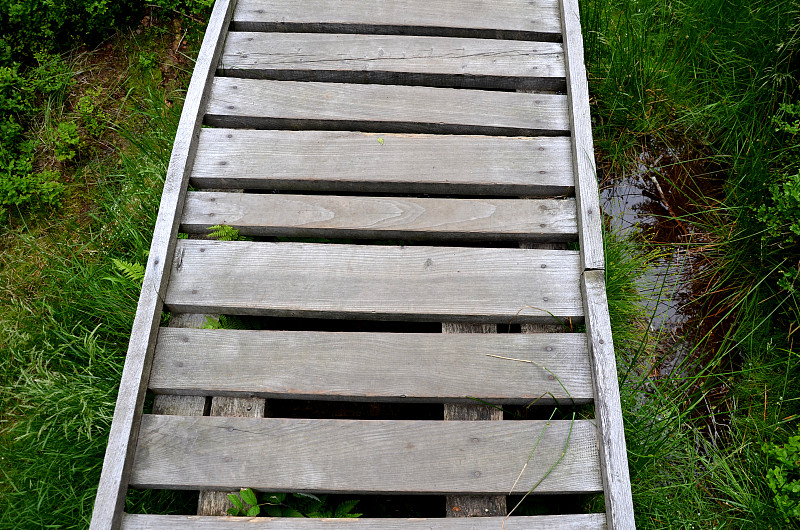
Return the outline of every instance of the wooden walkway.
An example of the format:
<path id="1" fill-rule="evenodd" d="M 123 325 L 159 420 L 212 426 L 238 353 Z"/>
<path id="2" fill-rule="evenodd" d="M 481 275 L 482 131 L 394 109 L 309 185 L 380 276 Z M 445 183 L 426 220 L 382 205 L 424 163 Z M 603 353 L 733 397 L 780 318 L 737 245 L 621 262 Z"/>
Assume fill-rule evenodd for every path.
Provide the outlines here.
<path id="1" fill-rule="evenodd" d="M 605 295 L 601 227 L 577 0 L 217 0 L 189 89 L 174 146 L 122 379 L 91 528 L 250 528 L 501 529 L 508 494 L 604 494 L 606 513 L 507 518 L 504 529 L 635 527 L 614 354 Z M 227 493 L 245 487 L 263 491 L 381 495 L 442 495 L 441 519 L 300 519 L 223 517 Z M 282 417 L 271 410 L 290 400 L 439 405 L 442 419 L 353 419 Z M 198 516 L 126 514 L 124 508 L 128 488 L 201 490 Z M 499 421 L 504 413 L 474 400 L 500 405 L 589 406 L 589 419 Z M 206 314 L 240 315 L 251 329 L 202 329 Z M 235 227 L 251 241 L 213 241 L 203 236 L 218 223 Z M 171 312 L 170 326 L 162 327 L 162 310 Z M 151 409 L 144 404 L 148 393 L 156 395 Z"/>

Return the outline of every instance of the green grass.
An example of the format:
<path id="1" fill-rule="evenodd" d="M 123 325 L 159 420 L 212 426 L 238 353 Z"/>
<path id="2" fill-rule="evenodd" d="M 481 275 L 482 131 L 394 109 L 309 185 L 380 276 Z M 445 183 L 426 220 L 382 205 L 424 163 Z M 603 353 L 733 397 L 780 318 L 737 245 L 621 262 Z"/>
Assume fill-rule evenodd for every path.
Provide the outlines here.
<path id="1" fill-rule="evenodd" d="M 180 108 L 179 84 L 165 82 L 157 68 L 151 74 L 135 65 L 137 47 L 158 45 L 159 33 L 142 37 L 120 37 L 115 44 L 134 53 L 121 85 L 103 86 L 104 91 L 120 90 L 126 95 L 114 113 L 123 118 L 102 134 L 103 140 L 125 147 L 107 150 L 97 143 L 77 165 L 66 169 L 72 173 L 69 203 L 58 213 L 16 211 L 14 226 L 3 231 L 0 267 L 3 295 L 0 299 L 0 374 L 2 423 L 0 427 L 0 528 L 85 528 L 90 517 L 140 285 L 113 264 L 116 259 L 138 264 L 145 262 Z M 144 513 L 156 506 L 168 512 L 175 503 L 186 505 L 180 494 L 137 493 L 128 500 Z M 180 72 L 182 85 L 188 79 Z"/>
<path id="2" fill-rule="evenodd" d="M 696 229 L 693 237 L 683 239 L 681 245 L 701 262 L 692 278 L 699 318 L 688 330 L 688 355 L 675 371 L 655 377 L 650 368 L 669 343 L 649 329 L 647 315 L 634 315 L 621 287 L 637 269 L 634 252 L 615 253 L 613 240 L 607 251 L 609 258 L 609 299 L 619 357 L 630 464 L 637 523 L 641 528 L 777 528 L 798 526 L 797 520 L 786 520 L 774 501 L 765 476 L 772 463 L 763 448 L 765 442 L 780 443 L 796 431 L 800 398 L 797 357 L 791 350 L 799 313 L 796 291 L 779 281 L 800 257 L 797 245 L 778 245 L 756 213 L 768 194 L 767 186 L 788 172 L 787 160 L 797 160 L 797 143 L 777 130 L 770 118 L 780 112 L 780 104 L 798 100 L 799 6 L 785 1 L 685 0 L 675 2 L 594 0 L 581 2 L 599 167 L 605 176 L 622 176 L 640 170 L 641 152 L 674 153 L 677 160 L 657 174 L 662 186 L 685 198 L 670 216 Z M 723 171 L 724 180 L 708 179 L 710 170 Z"/>

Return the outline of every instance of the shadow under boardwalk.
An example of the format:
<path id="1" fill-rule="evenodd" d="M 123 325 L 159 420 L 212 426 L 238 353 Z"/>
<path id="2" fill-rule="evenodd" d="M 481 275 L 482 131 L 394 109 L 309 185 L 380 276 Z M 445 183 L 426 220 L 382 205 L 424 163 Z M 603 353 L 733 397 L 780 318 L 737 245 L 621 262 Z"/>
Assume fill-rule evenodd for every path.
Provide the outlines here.
<path id="1" fill-rule="evenodd" d="M 599 209 L 577 0 L 396 0 L 389 2 L 354 0 L 217 0 L 189 89 L 174 146 L 121 385 L 91 528 L 375 528 L 379 529 L 556 528 L 634 528 L 634 523 L 613 347 L 605 293 Z M 365 519 L 225 518 L 229 493 L 252 487 L 266 511 L 275 514 L 275 492 L 367 498 Z M 198 515 L 135 514 L 123 511 L 128 488 L 200 490 Z M 585 513 L 586 498 L 602 494 L 606 513 Z M 400 498 L 408 514 L 380 508 Z M 209 238 L 213 226 L 224 226 L 225 237 Z M 150 413 L 144 413 L 146 396 L 155 395 Z M 428 508 L 414 512 L 414 495 Z M 513 507 L 526 494 L 536 502 Z M 171 314 L 170 326 L 160 326 L 165 311 Z"/>

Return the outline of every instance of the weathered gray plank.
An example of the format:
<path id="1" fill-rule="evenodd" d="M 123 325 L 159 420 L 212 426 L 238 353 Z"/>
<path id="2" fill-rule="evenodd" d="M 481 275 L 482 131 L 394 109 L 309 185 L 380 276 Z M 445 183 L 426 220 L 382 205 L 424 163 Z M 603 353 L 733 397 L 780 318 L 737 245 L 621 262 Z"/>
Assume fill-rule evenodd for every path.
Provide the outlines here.
<path id="1" fill-rule="evenodd" d="M 536 489 L 537 493 L 594 492 L 602 490 L 596 441 L 596 429 L 592 421 L 532 421 L 486 422 L 314 420 L 306 419 L 262 418 L 188 417 L 144 415 L 131 480 L 135 487 L 163 489 L 235 489 L 246 483 L 256 490 L 353 493 L 357 492 L 438 494 L 457 493 L 485 493 L 508 494 L 538 440 L 538 446 L 514 489 L 517 493 L 530 490 L 552 468 Z M 566 449 L 565 457 L 554 466 Z"/>
<path id="2" fill-rule="evenodd" d="M 546 196 L 567 196 L 574 192 L 570 138 L 547 138 L 378 134 L 310 131 L 270 131 L 202 129 L 192 179 L 194 186 L 216 188 L 301 189 L 325 191 L 360 191 L 390 193 L 430 193 Z"/>
<path id="3" fill-rule="evenodd" d="M 96 530 L 116 529 L 120 525 L 128 484 L 128 477 L 150 370 L 154 341 L 159 326 L 163 297 L 170 271 L 168 265 L 172 259 L 181 210 L 200 128 L 200 114 L 207 96 L 209 82 L 215 71 L 227 28 L 236 0 L 218 0 L 212 12 L 186 97 L 165 180 L 164 188 L 130 340 L 93 512 L 90 528 Z"/>
<path id="4" fill-rule="evenodd" d="M 589 340 L 595 391 L 595 413 L 597 420 L 598 439 L 605 494 L 605 502 L 609 529 L 634 529 L 635 525 L 630 479 L 618 381 L 618 377 L 605 288 L 604 270 L 584 271 L 581 284 L 586 310 L 586 327 Z"/>
<path id="5" fill-rule="evenodd" d="M 205 517 L 175 515 L 171 516 L 126 514 L 123 523 L 123 530 L 161 530 L 165 528 L 176 530 L 236 530 L 242 528 L 250 530 L 325 530 L 333 528 L 355 528 L 362 530 L 497 530 L 502 527 L 506 530 L 604 530 L 606 527 L 604 514 L 584 514 L 523 517 L 511 517 L 506 520 L 502 517 L 450 519 L 401 519 L 397 518 L 375 519 L 364 518 L 356 519 L 307 519 L 287 518 Z"/>
<path id="6" fill-rule="evenodd" d="M 149 387 L 157 393 L 276 397 L 299 399 L 349 399 L 385 401 L 465 401 L 468 396 L 500 402 L 527 403 L 541 398 L 540 403 L 553 402 L 549 394 L 569 402 L 568 392 L 577 402 L 592 402 L 593 392 L 585 334 L 521 335 L 517 334 L 485 335 L 474 337 L 446 334 L 346 333 L 222 330 L 190 330 L 162 328 L 158 340 Z M 534 361 L 529 363 L 505 360 L 487 355 Z"/>
<path id="7" fill-rule="evenodd" d="M 588 80 L 584 63 L 584 55 L 579 16 L 578 0 L 559 0 L 561 8 L 564 37 L 564 51 L 567 64 L 567 77 L 569 108 L 569 117 L 572 133 L 572 162 L 576 183 L 575 193 L 578 206 L 579 237 L 582 255 L 582 264 L 584 269 L 604 269 L 602 233 L 602 215 L 599 203 L 599 195 L 595 165 L 589 104 Z"/>
<path id="8" fill-rule="evenodd" d="M 377 32 L 455 36 L 498 36 L 512 38 L 554 38 L 560 33 L 558 6 L 556 0 L 497 0 L 490 3 L 479 0 L 440 0 L 436 2 L 421 0 L 402 0 L 374 3 L 368 6 L 357 0 L 313 0 L 299 3 L 292 0 L 241 0 L 234 16 L 234 26 L 237 30 L 266 31 L 286 30 L 295 31 L 326 31 L 370 33 Z"/>
<path id="9" fill-rule="evenodd" d="M 297 129 L 352 130 L 386 133 L 390 132 L 509 135 L 566 135 L 570 129 L 566 97 L 562 95 L 408 86 L 259 80 L 218 77 L 214 79 L 204 122 L 209 125 L 221 127 Z"/>
<path id="10" fill-rule="evenodd" d="M 526 323 L 521 325 L 521 333 L 526 334 L 551 333 L 562 333 L 569 330 L 563 324 L 557 324 Z M 566 250 L 566 244 L 562 243 L 543 243 L 521 242 L 519 248 L 528 249 Z"/>
<path id="11" fill-rule="evenodd" d="M 259 418 L 264 417 L 266 410 L 266 401 L 260 398 L 248 397 L 242 398 L 234 397 L 214 396 L 211 401 L 210 416 L 219 416 Z M 227 496 L 227 492 L 221 491 L 201 490 L 199 494 L 197 515 L 215 516 L 227 514 L 227 510 L 233 506 Z M 240 487 L 247 487 L 243 483 Z"/>
<path id="12" fill-rule="evenodd" d="M 582 320 L 583 308 L 579 289 L 578 252 L 510 249 L 339 245 L 202 241 L 180 240 L 174 268 L 165 299 L 171 310 L 183 312 L 210 312 L 280 316 L 316 316 L 320 317 L 444 321 L 520 322 L 553 322 L 556 318 Z"/>
<path id="13" fill-rule="evenodd" d="M 222 75 L 247 78 L 263 78 L 284 80 L 400 84 L 452 87 L 555 90 L 564 91 L 566 87 L 562 44 L 554 43 L 485 39 L 463 39 L 432 37 L 336 34 L 231 32 L 228 36 L 218 72 Z"/>
<path id="14" fill-rule="evenodd" d="M 190 192 L 187 197 L 180 229 L 189 233 L 208 233 L 208 227 L 223 223 L 238 229 L 242 235 L 339 238 L 496 240 L 521 239 L 540 241 L 568 241 L 577 239 L 574 200 L 468 199 L 453 199 L 267 194 L 241 194 L 218 192 Z"/>

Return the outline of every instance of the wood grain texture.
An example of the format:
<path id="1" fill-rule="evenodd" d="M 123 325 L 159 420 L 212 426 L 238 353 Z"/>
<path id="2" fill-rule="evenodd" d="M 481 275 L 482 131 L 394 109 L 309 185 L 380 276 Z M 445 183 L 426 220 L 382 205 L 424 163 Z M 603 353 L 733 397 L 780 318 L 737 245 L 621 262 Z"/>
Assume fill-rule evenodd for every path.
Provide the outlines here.
<path id="1" fill-rule="evenodd" d="M 499 32 L 499 36 L 522 38 L 539 38 L 556 37 L 561 32 L 557 0 L 499 0 L 489 3 L 479 0 L 440 0 L 436 2 L 421 0 L 402 0 L 374 3 L 367 7 L 357 0 L 312 0 L 300 3 L 290 0 L 241 0 L 234 16 L 234 26 L 237 30 L 266 31 L 286 30 L 295 31 L 345 31 L 369 33 L 379 32 L 455 36 L 493 36 Z"/>
<path id="2" fill-rule="evenodd" d="M 562 333 L 567 331 L 564 326 L 558 324 L 526 323 L 521 325 L 520 332 L 524 334 L 553 333 Z M 549 243 L 527 242 L 520 242 L 520 248 L 527 249 L 565 250 L 568 247 L 563 243 Z M 570 386 L 565 385 L 573 399 L 575 396 L 571 394 Z M 560 381 L 561 376 L 556 374 Z"/>
<path id="3" fill-rule="evenodd" d="M 309 33 L 275 33 L 231 32 L 228 36 L 218 72 L 222 75 L 258 79 L 418 85 L 448 87 L 556 90 L 564 92 L 566 87 L 562 44 L 524 41 L 407 36 L 403 35 L 368 35 Z"/>
<path id="4" fill-rule="evenodd" d="M 583 275 L 581 285 L 587 313 L 586 326 L 589 340 L 596 400 L 595 408 L 605 495 L 605 502 L 609 528 L 618 530 L 635 528 L 635 524 L 623 420 L 618 382 L 618 376 L 607 303 L 604 276 L 604 271 L 586 271 Z"/>
<path id="5" fill-rule="evenodd" d="M 411 86 L 257 80 L 215 77 L 203 123 L 217 127 L 300 130 L 305 129 L 380 132 L 511 135 L 567 135 L 570 130 L 566 96 L 559 95 Z"/>
<path id="6" fill-rule="evenodd" d="M 94 530 L 119 529 L 128 485 L 128 478 L 150 371 L 154 341 L 160 322 L 163 295 L 168 281 L 180 216 L 201 123 L 200 117 L 208 92 L 208 86 L 216 68 L 227 28 L 236 0 L 218 0 L 213 9 L 186 96 L 168 168 L 142 287 L 127 353 L 90 526 Z"/>
<path id="7" fill-rule="evenodd" d="M 527 492 L 553 467 L 536 489 L 537 493 L 593 492 L 602 491 L 594 423 L 589 421 L 446 422 L 442 421 L 324 420 L 269 418 L 182 417 L 144 415 L 131 480 L 135 487 L 162 489 L 235 489 L 245 483 L 258 490 L 305 492 L 446 494 L 451 493 L 508 493 L 527 460 L 535 442 L 541 436 L 536 452 L 513 492 Z M 566 448 L 566 455 L 557 466 L 553 466 Z"/>
<path id="8" fill-rule="evenodd" d="M 564 37 L 564 51 L 567 64 L 567 74 L 569 118 L 571 124 L 573 147 L 573 170 L 576 181 L 576 189 L 575 193 L 578 207 L 579 236 L 582 255 L 582 265 L 584 269 L 604 269 L 602 230 L 602 213 L 600 209 L 598 188 L 595 164 L 589 103 L 588 81 L 584 61 L 583 45 L 577 0 L 559 0 L 561 8 Z"/>
<path id="9" fill-rule="evenodd" d="M 192 177 L 193 186 L 210 188 L 255 188 L 260 189 L 379 192 L 384 193 L 429 193 L 544 196 L 553 197 L 571 195 L 574 190 L 570 138 L 547 138 L 378 134 L 316 131 L 270 131 L 202 129 Z"/>
<path id="10" fill-rule="evenodd" d="M 197 395 L 190 396 L 184 395 L 170 395 L 162 394 L 155 397 L 152 410 L 153 414 L 188 416 L 202 416 L 206 408 L 206 397 Z"/>
<path id="11" fill-rule="evenodd" d="M 183 415 L 189 416 L 194 415 L 201 416 L 206 413 L 207 400 L 205 396 L 193 395 L 171 395 L 162 394 L 154 396 L 152 414 Z M 169 326 L 172 328 L 202 328 L 205 324 L 208 317 L 214 317 L 210 315 L 177 313 L 170 314 Z M 158 370 L 151 368 L 151 378 L 153 371 Z M 159 346 L 156 341 L 156 348 Z"/>
<path id="12" fill-rule="evenodd" d="M 259 398 L 245 398 L 214 396 L 211 401 L 210 416 L 219 416 L 259 418 L 264 417 L 266 410 L 266 400 Z M 228 492 L 220 491 L 201 490 L 199 494 L 198 507 L 198 515 L 215 516 L 226 515 L 228 509 L 234 506 L 227 497 Z M 243 483 L 240 487 L 247 487 Z"/>
<path id="13" fill-rule="evenodd" d="M 167 516 L 153 515 L 126 514 L 123 523 L 123 530 L 161 530 L 168 528 L 175 530 L 237 530 L 243 528 L 249 530 L 325 530 L 341 528 L 372 530 L 497 530 L 502 527 L 506 530 L 604 530 L 606 527 L 604 514 L 585 514 L 520 517 L 512 517 L 504 521 L 504 517 L 447 519 L 424 518 L 406 519 L 395 518 L 377 519 L 364 518 L 354 519 L 303 519 L 291 518 L 205 517 L 174 515 Z"/>
<path id="14" fill-rule="evenodd" d="M 533 322 L 552 322 L 558 319 L 582 320 L 583 310 L 579 287 L 578 253 L 513 249 L 339 245 L 202 241 L 180 240 L 170 283 L 165 297 L 166 303 L 173 311 L 261 315 L 432 321 Z"/>
<path id="15" fill-rule="evenodd" d="M 347 333 L 222 330 L 183 330 L 162 328 L 158 340 L 149 387 L 157 393 L 273 397 L 299 399 L 353 399 L 361 401 L 467 401 L 467 396 L 507 403 L 553 402 L 549 395 L 568 401 L 567 391 L 576 401 L 587 403 L 594 398 L 585 334 L 559 333 L 545 336 L 509 334 L 473 337 L 448 334 Z M 526 363 L 494 358 L 487 355 L 530 360 Z"/>
<path id="16" fill-rule="evenodd" d="M 507 512 L 506 495 L 450 495 L 445 498 L 446 517 L 459 518 L 495 516 L 504 516 Z M 443 420 L 448 421 L 499 421 L 503 419 L 503 412 L 498 408 L 488 405 L 474 403 L 464 404 L 446 404 L 444 406 L 444 413 Z M 471 336 L 475 334 L 497 334 L 497 324 L 447 322 L 442 324 L 442 333 L 446 336 L 451 334 L 466 335 Z"/>
<path id="17" fill-rule="evenodd" d="M 189 192 L 180 225 L 183 232 L 207 234 L 210 226 L 224 224 L 238 229 L 242 235 L 335 238 L 393 239 L 500 240 L 568 241 L 577 239 L 575 200 L 457 199 L 300 195 L 276 194 L 244 194 L 213 192 Z"/>

